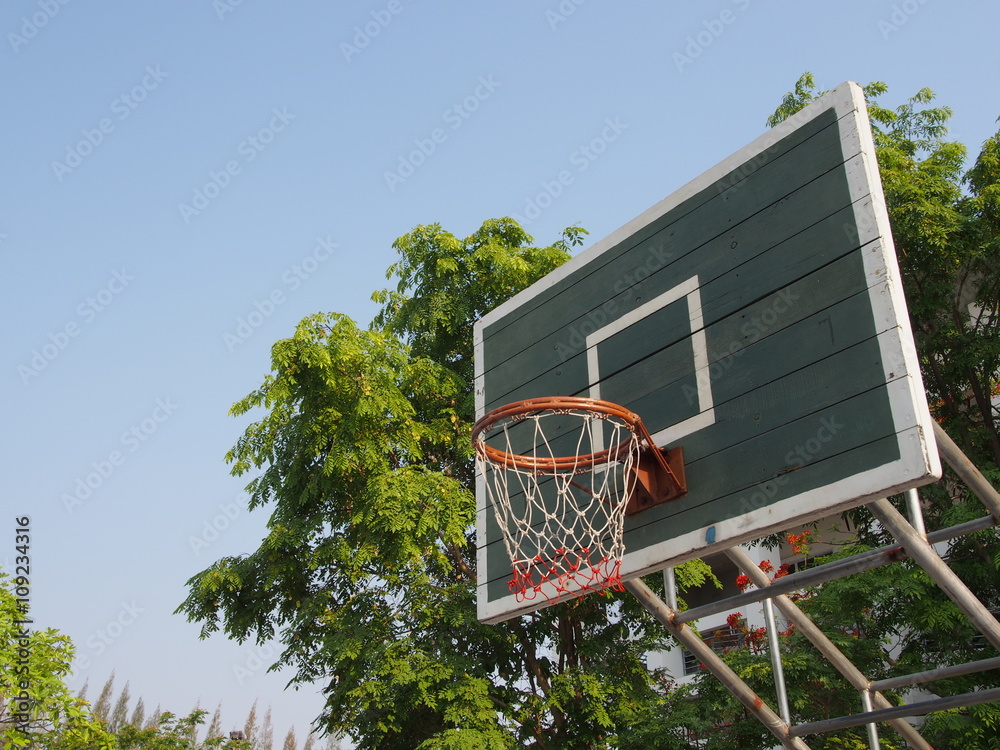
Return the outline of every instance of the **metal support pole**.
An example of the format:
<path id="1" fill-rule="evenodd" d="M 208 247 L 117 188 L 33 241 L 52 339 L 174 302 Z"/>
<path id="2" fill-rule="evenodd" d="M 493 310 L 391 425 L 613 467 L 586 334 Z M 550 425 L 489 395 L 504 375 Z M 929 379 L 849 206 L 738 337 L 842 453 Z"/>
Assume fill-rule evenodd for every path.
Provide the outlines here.
<path id="1" fill-rule="evenodd" d="M 664 569 L 664 580 L 667 604 L 672 610 L 677 611 L 678 607 L 677 590 L 675 573 L 673 565 Z"/>
<path id="2" fill-rule="evenodd" d="M 1000 524 L 1000 495 L 937 422 L 933 422 L 934 434 L 940 451 L 946 462 L 984 504 L 996 520 Z"/>
<path id="3" fill-rule="evenodd" d="M 926 540 L 927 536 L 923 515 L 918 492 L 914 487 L 913 489 L 907 490 L 905 494 L 910 522 L 916 531 Z"/>
<path id="4" fill-rule="evenodd" d="M 895 689 L 953 677 L 1000 669 L 1000 656 L 964 664 L 942 667 L 892 678 L 875 681 L 871 683 L 871 690 L 880 690 Z"/>
<path id="5" fill-rule="evenodd" d="M 923 539 L 897 510 L 887 500 L 883 499 L 871 503 L 867 506 L 876 518 L 901 544 L 910 556 L 938 585 L 942 590 L 968 617 L 993 646 L 1000 651 L 1000 623 L 958 576 L 947 565 L 928 542 Z"/>
<path id="6" fill-rule="evenodd" d="M 940 698 L 873 711 L 870 717 L 866 714 L 859 714 L 797 725 L 791 732 L 795 735 L 807 735 L 837 731 L 866 723 L 870 720 L 885 721 L 891 718 L 922 715 L 936 711 L 942 711 L 952 708 L 972 706 L 1000 700 L 1000 688 L 985 690 Z"/>
<path id="7" fill-rule="evenodd" d="M 866 728 L 870 750 L 881 750 L 876 723 L 867 723 Z M 869 691 L 861 691 L 861 696 L 862 706 L 865 713 L 871 713 L 873 710 L 871 695 Z"/>
<path id="8" fill-rule="evenodd" d="M 767 633 L 769 648 L 777 698 L 779 713 L 783 721 L 787 724 L 791 723 L 786 687 L 780 650 L 780 646 L 773 607 L 771 599 L 766 599 L 762 602 Z"/>
<path id="9" fill-rule="evenodd" d="M 708 604 L 677 613 L 676 622 L 690 622 L 719 612 L 741 610 L 750 604 L 785 593 L 795 591 L 868 570 L 908 558 L 907 554 L 901 545 L 895 544 L 868 551 L 800 571 L 770 582 L 768 590 L 750 589 L 738 595 L 714 601 Z M 943 529 L 932 531 L 927 534 L 927 541 L 934 544 L 977 531 L 994 528 L 997 522 L 988 514 L 982 518 Z"/>
<path id="10" fill-rule="evenodd" d="M 675 624 L 674 619 L 675 612 L 658 598 L 639 578 L 623 582 L 624 587 L 637 597 L 642 604 L 679 642 L 696 656 L 699 660 L 788 750 L 810 750 L 800 738 L 790 736 L 790 727 L 777 715 L 764 702 L 724 661 L 685 624 Z"/>
<path id="11" fill-rule="evenodd" d="M 786 596 L 781 595 L 774 598 L 774 604 L 781 612 L 847 680 L 858 692 L 867 692 L 871 685 L 867 678 L 812 621 L 797 605 Z M 734 547 L 726 550 L 726 554 L 744 574 L 748 576 L 758 588 L 765 588 L 772 584 L 768 578 L 741 548 Z M 904 719 L 890 718 L 888 722 L 905 741 L 916 750 L 933 750 L 932 746 L 926 742 L 916 729 Z M 892 708 L 892 704 L 880 693 L 876 692 L 872 694 L 873 703 L 880 709 Z"/>

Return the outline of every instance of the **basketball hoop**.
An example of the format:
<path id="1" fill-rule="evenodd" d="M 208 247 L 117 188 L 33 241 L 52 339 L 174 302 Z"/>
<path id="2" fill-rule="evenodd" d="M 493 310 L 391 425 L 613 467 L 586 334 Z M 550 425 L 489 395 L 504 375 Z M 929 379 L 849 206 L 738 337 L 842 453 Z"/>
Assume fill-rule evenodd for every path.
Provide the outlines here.
<path id="1" fill-rule="evenodd" d="M 638 414 L 611 402 L 581 397 L 551 397 L 526 400 L 500 407 L 483 416 L 473 427 L 472 438 L 489 502 L 493 504 L 513 570 L 508 586 L 519 602 L 542 596 L 554 603 L 568 593 L 580 597 L 591 591 L 622 590 L 620 568 L 624 551 L 623 534 L 625 517 L 686 494 L 682 449 L 666 451 L 657 448 Z"/>

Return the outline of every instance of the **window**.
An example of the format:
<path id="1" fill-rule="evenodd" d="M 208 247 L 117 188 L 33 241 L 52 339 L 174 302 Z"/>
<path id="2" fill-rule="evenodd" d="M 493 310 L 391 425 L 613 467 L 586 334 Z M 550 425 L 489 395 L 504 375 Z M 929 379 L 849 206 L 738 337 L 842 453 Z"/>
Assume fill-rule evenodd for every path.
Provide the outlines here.
<path id="1" fill-rule="evenodd" d="M 741 645 L 744 638 L 743 633 L 745 622 L 741 619 L 739 629 L 728 624 L 702 632 L 703 639 L 716 654 L 723 654 Z M 684 648 L 683 653 L 683 664 L 685 676 L 697 673 L 702 667 L 696 656 Z"/>

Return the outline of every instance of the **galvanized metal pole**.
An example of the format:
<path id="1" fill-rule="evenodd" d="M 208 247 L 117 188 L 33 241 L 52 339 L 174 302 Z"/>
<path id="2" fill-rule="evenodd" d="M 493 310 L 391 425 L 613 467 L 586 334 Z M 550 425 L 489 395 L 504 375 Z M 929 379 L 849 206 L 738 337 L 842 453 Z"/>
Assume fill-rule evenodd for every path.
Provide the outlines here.
<path id="1" fill-rule="evenodd" d="M 785 593 L 798 590 L 902 560 L 909 557 L 902 546 L 897 543 L 806 569 L 770 582 L 766 591 L 762 589 L 749 589 L 738 595 L 714 601 L 708 604 L 676 613 L 676 622 L 689 622 L 720 612 L 741 610 L 750 604 Z M 996 522 L 992 516 L 987 515 L 980 519 L 929 532 L 926 540 L 934 544 L 971 533 L 996 527 Z"/>
<path id="2" fill-rule="evenodd" d="M 874 711 L 870 717 L 864 713 L 797 725 L 792 731 L 795 736 L 832 732 L 864 724 L 870 719 L 878 721 L 887 721 L 891 718 L 922 715 L 937 711 L 942 711 L 954 708 L 973 706 L 1000 700 L 1000 688 L 995 688 L 902 705 Z"/>
<path id="3" fill-rule="evenodd" d="M 809 750 L 809 746 L 797 737 L 790 737 L 790 727 L 727 665 L 689 626 L 675 624 L 673 618 L 675 612 L 663 602 L 638 578 L 623 582 L 624 587 L 637 597 L 644 607 L 686 648 L 752 713 L 788 750 Z"/>
<path id="4" fill-rule="evenodd" d="M 871 685 L 871 690 L 880 690 L 895 689 L 958 676 L 993 670 L 1000 670 L 1000 656 L 981 660 L 963 664 L 947 666 L 901 676 L 874 681 Z"/>
<path id="5" fill-rule="evenodd" d="M 867 678 L 814 623 L 800 608 L 785 595 L 774 596 L 774 604 L 781 612 L 847 680 L 858 691 L 869 691 L 870 683 Z M 767 588 L 771 583 L 768 578 L 741 548 L 734 547 L 726 550 L 726 554 L 744 574 L 748 576 L 758 588 Z M 903 719 L 892 718 L 887 720 L 897 733 L 916 750 L 934 750 L 911 724 Z M 880 709 L 892 708 L 892 704 L 879 692 L 872 694 L 873 703 Z"/>
<path id="6" fill-rule="evenodd" d="M 791 723 L 786 687 L 780 650 L 780 645 L 774 613 L 774 610 L 771 599 L 765 599 L 762 603 L 768 639 L 769 648 L 777 698 L 779 714 L 786 725 Z"/>
<path id="7" fill-rule="evenodd" d="M 870 750 L 881 750 L 881 748 L 876 723 L 867 723 L 866 728 Z M 873 711 L 872 699 L 869 690 L 861 691 L 861 699 L 864 712 L 869 713 Z"/>
<path id="8" fill-rule="evenodd" d="M 676 611 L 678 607 L 676 580 L 674 568 L 675 567 L 671 566 L 664 569 L 664 580 L 667 604 L 672 610 Z"/>
<path id="9" fill-rule="evenodd" d="M 905 493 L 910 523 L 923 539 L 927 539 L 926 529 L 918 492 L 915 488 L 908 490 Z"/>
<path id="10" fill-rule="evenodd" d="M 938 585 L 942 590 L 968 617 L 993 646 L 1000 651 L 1000 623 L 957 575 L 947 565 L 928 542 L 921 537 L 898 511 L 887 500 L 883 499 L 871 503 L 867 506 L 876 518 L 900 543 L 910 556 Z"/>

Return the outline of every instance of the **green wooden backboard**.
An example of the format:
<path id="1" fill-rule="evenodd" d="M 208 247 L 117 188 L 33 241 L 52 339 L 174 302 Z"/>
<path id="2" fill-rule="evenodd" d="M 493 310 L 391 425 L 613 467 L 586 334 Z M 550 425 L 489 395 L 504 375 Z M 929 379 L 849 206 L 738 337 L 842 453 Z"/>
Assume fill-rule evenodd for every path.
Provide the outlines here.
<path id="1" fill-rule="evenodd" d="M 934 480 L 941 472 L 897 266 L 862 91 L 846 82 L 484 317 L 476 326 L 477 405 L 479 416 L 506 403 L 543 396 L 588 396 L 620 403 L 639 414 L 661 447 L 683 446 L 688 487 L 686 496 L 627 518 L 622 576 L 627 579 Z M 498 622 L 547 604 L 545 597 L 519 602 L 506 587 L 512 568 L 492 507 L 480 481 L 478 524 L 479 618 Z"/>

